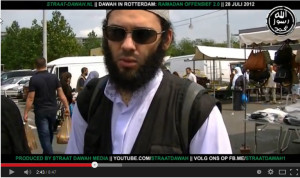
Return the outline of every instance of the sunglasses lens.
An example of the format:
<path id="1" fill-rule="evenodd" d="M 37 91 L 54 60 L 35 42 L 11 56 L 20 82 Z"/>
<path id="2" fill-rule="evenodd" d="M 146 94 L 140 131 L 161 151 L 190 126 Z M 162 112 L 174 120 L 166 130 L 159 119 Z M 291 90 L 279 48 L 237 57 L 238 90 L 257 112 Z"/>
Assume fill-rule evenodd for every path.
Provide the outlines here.
<path id="1" fill-rule="evenodd" d="M 157 37 L 157 35 L 156 31 L 149 29 L 135 29 L 134 31 L 133 29 L 132 36 L 133 40 L 137 43 L 142 44 L 147 44 L 151 43 L 155 41 Z"/>
<path id="2" fill-rule="evenodd" d="M 106 27 L 104 31 L 105 33 L 105 35 L 109 40 L 114 41 L 120 41 L 124 40 L 124 39 L 126 36 L 126 31 L 124 29 L 117 27 L 113 27 L 107 26 L 109 27 Z"/>
<path id="3" fill-rule="evenodd" d="M 122 28 L 113 26 L 107 26 L 104 30 L 104 34 L 106 38 L 112 41 L 116 41 L 119 42 L 123 41 L 126 37 L 127 33 L 132 33 L 132 38 L 136 43 L 143 44 L 149 44 L 154 42 L 157 38 L 157 32 L 151 29 L 135 29 L 131 32 L 126 32 L 126 30 Z"/>

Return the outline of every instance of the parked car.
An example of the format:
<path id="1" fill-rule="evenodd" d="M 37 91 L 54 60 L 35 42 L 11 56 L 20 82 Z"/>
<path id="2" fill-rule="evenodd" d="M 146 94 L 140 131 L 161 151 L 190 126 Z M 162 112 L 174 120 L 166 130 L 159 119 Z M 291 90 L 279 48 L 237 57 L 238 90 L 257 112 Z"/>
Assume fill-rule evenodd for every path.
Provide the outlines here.
<path id="1" fill-rule="evenodd" d="M 22 98 L 24 102 L 25 100 L 26 102 L 27 98 L 29 91 L 29 81 L 27 81 L 23 86 L 23 95 Z"/>
<path id="2" fill-rule="evenodd" d="M 15 77 L 31 76 L 36 72 L 34 71 L 29 69 L 26 69 L 22 70 L 15 70 L 1 73 L 1 83 L 8 79 Z"/>
<path id="3" fill-rule="evenodd" d="M 1 83 L 1 95 L 9 96 L 13 96 L 22 97 L 23 95 L 23 85 L 30 80 L 31 76 L 26 76 L 24 77 L 14 77 L 4 81 L 4 82 Z"/>

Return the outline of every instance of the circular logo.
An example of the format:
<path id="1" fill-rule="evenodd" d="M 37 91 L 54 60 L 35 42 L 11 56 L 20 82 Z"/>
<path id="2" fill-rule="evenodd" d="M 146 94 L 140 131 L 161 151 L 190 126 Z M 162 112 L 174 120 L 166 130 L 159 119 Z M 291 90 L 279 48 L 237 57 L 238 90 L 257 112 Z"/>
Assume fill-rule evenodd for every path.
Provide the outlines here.
<path id="1" fill-rule="evenodd" d="M 267 17 L 267 25 L 270 30 L 276 35 L 286 35 L 292 32 L 294 29 L 296 25 L 296 21 L 295 16 L 292 10 L 289 8 L 285 6 L 277 6 L 271 10 Z"/>

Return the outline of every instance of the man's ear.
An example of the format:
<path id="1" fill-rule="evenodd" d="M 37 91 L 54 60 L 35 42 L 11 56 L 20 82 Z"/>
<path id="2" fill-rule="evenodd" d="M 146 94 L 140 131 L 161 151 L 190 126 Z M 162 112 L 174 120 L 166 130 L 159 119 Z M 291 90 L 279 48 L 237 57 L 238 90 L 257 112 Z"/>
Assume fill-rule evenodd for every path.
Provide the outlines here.
<path id="1" fill-rule="evenodd" d="M 168 50 L 168 49 L 170 46 L 173 40 L 173 33 L 172 29 L 170 29 L 166 32 L 167 34 L 167 36 L 164 42 L 163 47 L 164 50 Z"/>

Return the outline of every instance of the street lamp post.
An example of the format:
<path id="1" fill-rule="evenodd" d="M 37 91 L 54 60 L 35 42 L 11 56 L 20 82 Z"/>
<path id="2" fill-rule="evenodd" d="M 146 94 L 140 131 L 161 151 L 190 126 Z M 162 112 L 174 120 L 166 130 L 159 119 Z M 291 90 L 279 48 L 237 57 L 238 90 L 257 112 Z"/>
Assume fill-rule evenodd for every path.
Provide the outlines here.
<path id="1" fill-rule="evenodd" d="M 43 10 L 43 56 L 46 60 L 46 65 L 47 63 L 47 25 L 46 16 L 46 12 L 47 11 Z"/>
<path id="2" fill-rule="evenodd" d="M 229 17 L 228 10 L 226 10 L 227 14 L 227 47 L 230 48 L 231 48 L 230 34 L 230 28 L 229 21 Z"/>

